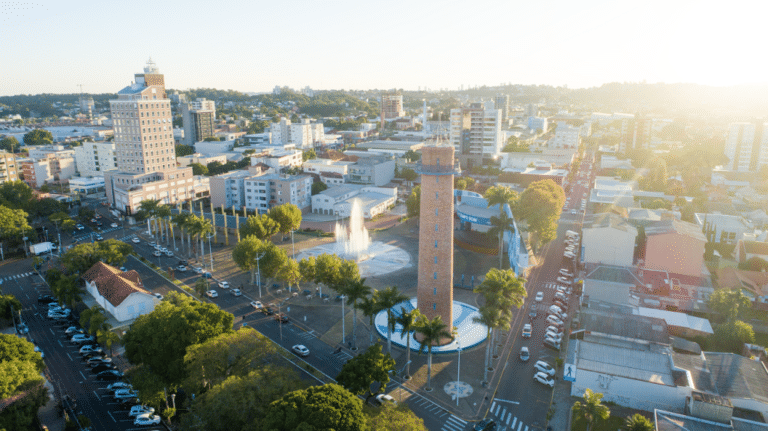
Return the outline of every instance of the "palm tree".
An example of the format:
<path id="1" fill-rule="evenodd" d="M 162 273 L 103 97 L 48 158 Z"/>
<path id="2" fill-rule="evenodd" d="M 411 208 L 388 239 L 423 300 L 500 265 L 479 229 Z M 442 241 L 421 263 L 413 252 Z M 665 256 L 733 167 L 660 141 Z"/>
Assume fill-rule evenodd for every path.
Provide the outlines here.
<path id="1" fill-rule="evenodd" d="M 371 294 L 372 288 L 365 284 L 366 278 L 359 278 L 350 281 L 345 284 L 342 289 L 342 292 L 353 309 L 353 323 L 352 346 L 352 350 L 356 350 L 356 335 L 357 315 L 357 311 L 359 307 L 358 301 L 367 297 Z"/>
<path id="2" fill-rule="evenodd" d="M 418 309 L 414 309 L 410 312 L 406 312 L 405 307 L 401 307 L 401 314 L 395 318 L 396 324 L 402 325 L 402 332 L 406 337 L 406 369 L 404 378 L 407 380 L 411 378 L 410 373 L 410 352 L 411 354 L 410 343 L 411 335 L 414 331 L 418 320 L 421 315 Z"/>
<path id="3" fill-rule="evenodd" d="M 428 354 L 428 378 L 426 390 L 431 392 L 431 376 L 432 354 L 432 347 L 444 339 L 452 336 L 447 325 L 443 322 L 440 316 L 437 316 L 431 320 L 428 320 L 425 316 L 421 316 L 414 330 L 422 336 L 420 352 L 426 347 Z"/>
<path id="4" fill-rule="evenodd" d="M 388 353 L 391 353 L 391 333 L 394 328 L 394 320 L 392 308 L 398 304 L 409 299 L 408 297 L 400 292 L 396 286 L 391 286 L 379 292 L 378 298 L 381 309 L 387 311 L 387 345 Z"/>
<path id="5" fill-rule="evenodd" d="M 164 228 L 164 235 L 166 238 L 166 245 L 168 245 L 170 241 L 170 236 L 168 230 L 168 226 L 170 218 L 172 215 L 171 208 L 167 205 L 161 205 L 157 207 L 156 213 L 158 218 Z"/>
<path id="6" fill-rule="evenodd" d="M 370 331 L 369 332 L 370 339 L 369 340 L 369 345 L 373 345 L 373 335 L 375 331 L 375 324 L 374 320 L 376 315 L 382 310 L 379 300 L 379 291 L 373 290 L 370 296 L 362 299 L 359 306 L 365 316 L 369 318 Z"/>
<path id="7" fill-rule="evenodd" d="M 97 332 L 97 341 L 104 345 L 108 348 L 110 352 L 110 357 L 112 354 L 112 348 L 114 343 L 120 341 L 120 337 L 116 333 L 112 331 L 112 325 L 106 322 L 105 321 Z"/>
<path id="8" fill-rule="evenodd" d="M 648 418 L 638 413 L 628 417 L 625 426 L 625 431 L 654 431 L 654 425 Z"/>
<path id="9" fill-rule="evenodd" d="M 212 232 L 212 225 L 210 221 L 201 217 L 195 216 L 190 220 L 190 225 L 188 229 L 190 235 L 196 237 L 201 243 L 201 247 L 203 247 L 202 242 L 204 236 Z M 196 253 L 196 259 L 200 261 L 199 257 L 199 253 Z"/>
<path id="10" fill-rule="evenodd" d="M 142 200 L 140 203 L 139 210 L 150 216 L 153 220 L 156 215 L 158 206 L 160 201 L 156 200 L 148 199 L 150 200 Z M 159 242 L 157 238 L 157 226 L 155 232 L 156 241 Z"/>
<path id="11" fill-rule="evenodd" d="M 503 247 L 503 235 L 505 231 L 514 231 L 514 218 L 508 216 L 506 212 L 502 211 L 499 217 L 493 216 L 490 219 L 492 227 L 489 231 L 489 235 L 498 235 L 499 251 L 499 269 L 502 269 L 502 261 L 504 252 Z"/>
<path id="12" fill-rule="evenodd" d="M 481 293 L 484 297 L 487 304 L 492 304 L 499 308 L 504 313 L 512 314 L 512 308 L 521 308 L 527 295 L 525 287 L 525 279 L 521 277 L 517 277 L 512 269 L 502 270 L 495 268 L 491 268 L 486 275 L 482 283 L 475 288 L 474 293 Z"/>
<path id="13" fill-rule="evenodd" d="M 603 397 L 603 393 L 593 393 L 591 389 L 587 388 L 583 396 L 583 403 L 580 401 L 575 402 L 572 408 L 574 413 L 585 421 L 587 425 L 586 431 L 590 430 L 596 419 L 605 420 L 610 417 L 610 412 L 609 408 L 601 403 Z"/>
<path id="14" fill-rule="evenodd" d="M 498 308 L 489 304 L 487 304 L 479 308 L 479 316 L 475 316 L 473 320 L 474 323 L 478 323 L 487 327 L 487 337 L 488 343 L 486 347 L 486 352 L 484 366 L 484 373 L 483 382 L 486 383 L 490 360 L 490 352 L 492 343 L 491 336 L 493 329 L 498 326 L 499 319 L 502 313 Z"/>
<path id="15" fill-rule="evenodd" d="M 181 250 L 184 250 L 184 228 L 185 224 L 189 218 L 189 213 L 180 212 L 172 217 L 172 221 L 175 225 L 179 227 L 180 233 L 181 246 Z"/>

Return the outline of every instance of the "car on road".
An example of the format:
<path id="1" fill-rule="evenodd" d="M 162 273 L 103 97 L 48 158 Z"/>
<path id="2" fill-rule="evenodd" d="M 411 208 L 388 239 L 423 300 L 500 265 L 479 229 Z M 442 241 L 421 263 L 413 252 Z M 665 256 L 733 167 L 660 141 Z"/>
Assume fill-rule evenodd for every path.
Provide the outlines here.
<path id="1" fill-rule="evenodd" d="M 162 301 L 163 299 L 163 295 L 159 293 L 153 293 L 153 296 Z"/>
<path id="2" fill-rule="evenodd" d="M 137 237 L 133 237 L 131 241 L 136 244 L 140 243 L 140 239 Z"/>
<path id="3" fill-rule="evenodd" d="M 535 300 L 536 302 L 540 302 L 543 301 L 544 296 L 543 292 L 540 291 L 536 293 Z"/>
<path id="4" fill-rule="evenodd" d="M 528 347 L 524 346 L 523 346 L 520 351 L 520 352 L 519 356 L 520 360 L 525 362 L 529 360 L 530 358 L 530 353 Z"/>
<path id="5" fill-rule="evenodd" d="M 288 316 L 283 313 L 278 314 L 273 317 L 274 318 L 276 322 L 277 321 L 281 323 L 288 323 L 289 321 L 289 320 Z"/>
<path id="6" fill-rule="evenodd" d="M 126 382 L 117 382 L 107 385 L 107 389 L 111 391 L 115 391 L 119 389 L 132 389 L 132 385 Z"/>
<path id="7" fill-rule="evenodd" d="M 110 227 L 111 226 L 113 228 L 117 228 L 118 226 L 118 224 L 116 223 L 111 223 Z"/>
<path id="8" fill-rule="evenodd" d="M 550 379 L 545 373 L 541 372 L 537 372 L 534 376 L 533 378 L 538 382 L 545 385 L 549 386 L 551 388 L 555 387 L 554 386 L 554 379 Z"/>
<path id="9" fill-rule="evenodd" d="M 529 316 L 530 318 L 534 318 L 537 317 L 537 310 L 536 305 L 535 303 L 531 303 L 531 305 L 529 308 Z"/>
<path id="10" fill-rule="evenodd" d="M 137 416 L 133 423 L 136 426 L 143 426 L 156 425 L 160 423 L 161 419 L 159 415 L 154 415 L 147 413 Z"/>
<path id="11" fill-rule="evenodd" d="M 231 287 L 227 281 L 222 281 L 218 283 L 218 287 L 223 289 L 227 289 Z"/>
<path id="12" fill-rule="evenodd" d="M 84 230 L 84 226 L 81 224 L 77 224 L 76 227 L 77 230 Z"/>
<path id="13" fill-rule="evenodd" d="M 162 252 L 158 251 L 160 250 L 155 250 L 153 253 L 154 256 L 156 257 L 160 257 L 162 256 Z"/>
<path id="14" fill-rule="evenodd" d="M 188 261 L 186 260 L 179 260 L 178 265 L 183 266 L 189 266 Z"/>
<path id="15" fill-rule="evenodd" d="M 534 367 L 538 372 L 542 372 L 550 376 L 554 376 L 556 370 L 546 362 L 542 360 L 538 360 L 534 365 Z"/>
<path id="16" fill-rule="evenodd" d="M 258 310 L 263 308 L 263 304 L 259 301 L 251 301 L 250 304 L 254 309 Z"/>
<path id="17" fill-rule="evenodd" d="M 242 294 L 241 290 L 236 288 L 237 289 L 232 289 L 230 293 L 235 296 L 241 296 Z"/>
<path id="18" fill-rule="evenodd" d="M 474 431 L 494 431 L 497 429 L 497 425 L 494 420 L 490 419 L 485 419 L 475 424 L 473 428 Z"/>
<path id="19" fill-rule="evenodd" d="M 96 375 L 97 380 L 106 380 L 104 381 L 113 380 L 119 380 L 123 378 L 123 373 L 117 370 L 112 369 L 114 370 L 108 370 L 100 372 Z"/>
<path id="20" fill-rule="evenodd" d="M 98 241 L 102 241 L 104 239 L 100 234 L 96 234 L 95 237 L 96 240 Z"/>
<path id="21" fill-rule="evenodd" d="M 21 323 L 16 326 L 16 329 L 19 334 L 27 334 L 29 333 L 29 329 L 27 325 L 25 323 Z"/>
<path id="22" fill-rule="evenodd" d="M 525 338 L 530 338 L 532 334 L 532 325 L 529 323 L 525 324 L 524 325 L 522 331 L 522 337 Z"/>
<path id="23" fill-rule="evenodd" d="M 157 245 L 155 241 L 152 241 L 148 243 L 149 246 L 154 247 Z"/>
<path id="24" fill-rule="evenodd" d="M 266 315 L 272 315 L 276 312 L 270 307 L 265 307 L 261 309 L 262 313 Z"/>
<path id="25" fill-rule="evenodd" d="M 185 272 L 187 271 L 187 267 L 183 265 L 180 265 L 176 267 L 176 271 L 177 270 L 181 272 Z"/>
<path id="26" fill-rule="evenodd" d="M 202 277 L 206 279 L 212 279 L 213 277 L 211 273 L 206 271 L 202 273 Z"/>
<path id="27" fill-rule="evenodd" d="M 95 341 L 95 337 L 83 334 L 75 334 L 70 341 L 73 343 L 80 344 L 88 343 L 93 342 Z"/>
<path id="28" fill-rule="evenodd" d="M 174 255 L 173 251 L 167 250 L 163 252 L 165 253 L 164 254 L 168 257 L 173 257 Z"/>
<path id="29" fill-rule="evenodd" d="M 129 417 L 139 416 L 141 415 L 148 414 L 152 415 L 155 411 L 156 410 L 152 407 L 144 405 L 134 405 L 136 406 L 132 406 L 130 411 L 129 412 Z"/>
<path id="30" fill-rule="evenodd" d="M 198 274 L 203 274 L 201 273 L 205 272 L 203 268 L 199 267 L 192 267 L 193 271 Z"/>
<path id="31" fill-rule="evenodd" d="M 300 345 L 296 345 L 292 346 L 292 351 L 300 356 L 305 357 L 309 356 L 310 352 L 308 348 L 306 346 L 302 345 L 298 344 Z"/>
<path id="32" fill-rule="evenodd" d="M 393 405 L 397 405 L 397 403 L 395 399 L 390 395 L 386 394 L 380 394 L 375 397 L 378 406 L 383 405 L 388 403 Z"/>

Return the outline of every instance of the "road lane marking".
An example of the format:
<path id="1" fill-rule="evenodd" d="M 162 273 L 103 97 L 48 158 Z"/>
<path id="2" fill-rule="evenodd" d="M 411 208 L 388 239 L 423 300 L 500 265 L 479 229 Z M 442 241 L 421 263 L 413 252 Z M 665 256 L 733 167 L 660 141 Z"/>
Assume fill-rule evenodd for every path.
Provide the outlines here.
<path id="1" fill-rule="evenodd" d="M 491 411 L 493 411 L 496 406 L 496 404 L 495 400 L 494 400 L 490 408 Z"/>
<path id="2" fill-rule="evenodd" d="M 503 421 L 504 418 L 507 412 L 507 410 L 508 409 L 504 408 L 500 416 L 501 420 Z"/>
<path id="3" fill-rule="evenodd" d="M 494 405 L 496 401 L 501 402 L 511 403 L 514 404 L 518 405 L 520 404 L 519 402 L 502 399 L 496 398 L 494 400 Z"/>
<path id="4" fill-rule="evenodd" d="M 517 418 L 515 417 L 510 428 L 510 429 L 514 430 L 515 426 L 517 423 Z"/>
<path id="5" fill-rule="evenodd" d="M 54 335 L 55 337 L 55 334 L 52 328 L 49 327 L 49 329 L 53 336 Z"/>
<path id="6" fill-rule="evenodd" d="M 73 361 L 72 357 L 70 356 L 68 352 L 66 354 L 70 360 L 71 361 Z"/>
<path id="7" fill-rule="evenodd" d="M 519 425 L 517 431 L 521 431 L 523 426 L 522 420 L 520 423 L 519 421 Z M 527 430 L 527 427 L 526 428 Z"/>
<path id="8" fill-rule="evenodd" d="M 94 395 L 98 398 L 96 399 L 100 399 L 98 400 L 101 401 L 101 399 L 99 395 L 97 394 L 95 390 L 93 391 Z"/>
<path id="9" fill-rule="evenodd" d="M 86 379 L 87 381 L 87 379 L 82 372 L 83 371 L 79 371 L 79 372 L 85 381 Z"/>
<path id="10" fill-rule="evenodd" d="M 506 424 L 507 425 L 509 425 L 510 421 L 511 418 L 512 420 L 512 414 L 510 413 L 511 414 L 507 417 Z M 516 416 L 515 419 L 516 421 Z"/>
<path id="11" fill-rule="evenodd" d="M 116 423 L 117 422 L 113 416 L 112 417 L 111 412 L 108 411 L 108 414 L 113 421 L 114 422 Z"/>

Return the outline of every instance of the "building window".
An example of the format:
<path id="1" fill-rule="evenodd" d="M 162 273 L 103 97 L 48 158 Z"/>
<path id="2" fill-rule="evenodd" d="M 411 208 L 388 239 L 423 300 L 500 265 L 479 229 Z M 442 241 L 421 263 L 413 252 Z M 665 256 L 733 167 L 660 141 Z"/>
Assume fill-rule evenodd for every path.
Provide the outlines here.
<path id="1" fill-rule="evenodd" d="M 438 216 L 438 208 L 435 208 L 435 215 Z"/>
<path id="2" fill-rule="evenodd" d="M 435 192 L 435 196 L 437 200 L 438 197 L 438 192 Z"/>

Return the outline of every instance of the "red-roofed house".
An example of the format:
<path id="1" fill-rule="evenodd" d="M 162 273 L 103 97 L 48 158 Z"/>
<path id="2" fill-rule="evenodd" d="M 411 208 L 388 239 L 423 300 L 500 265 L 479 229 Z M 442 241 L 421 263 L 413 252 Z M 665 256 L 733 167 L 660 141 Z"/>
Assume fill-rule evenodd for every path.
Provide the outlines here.
<path id="1" fill-rule="evenodd" d="M 704 263 L 704 253 L 707 240 L 699 227 L 691 223 L 673 219 L 655 222 L 645 227 L 646 240 L 642 252 L 643 265 L 646 269 L 665 271 L 676 274 L 700 277 L 706 270 Z"/>
<path id="2" fill-rule="evenodd" d="M 98 262 L 82 276 L 86 283 L 86 289 L 96 300 L 99 305 L 121 322 L 137 318 L 138 316 L 152 312 L 159 300 L 144 289 L 138 273 L 134 270 L 123 272 L 102 262 Z"/>
<path id="3" fill-rule="evenodd" d="M 744 240 L 739 240 L 735 250 L 737 262 L 744 263 L 753 257 L 757 257 L 762 259 L 768 261 L 768 242 Z"/>
<path id="4" fill-rule="evenodd" d="M 727 267 L 717 270 L 718 282 L 720 288 L 727 288 L 731 289 L 738 288 L 748 297 L 754 302 L 768 303 L 768 273 L 756 271 L 751 271 L 741 270 L 730 267 Z"/>

